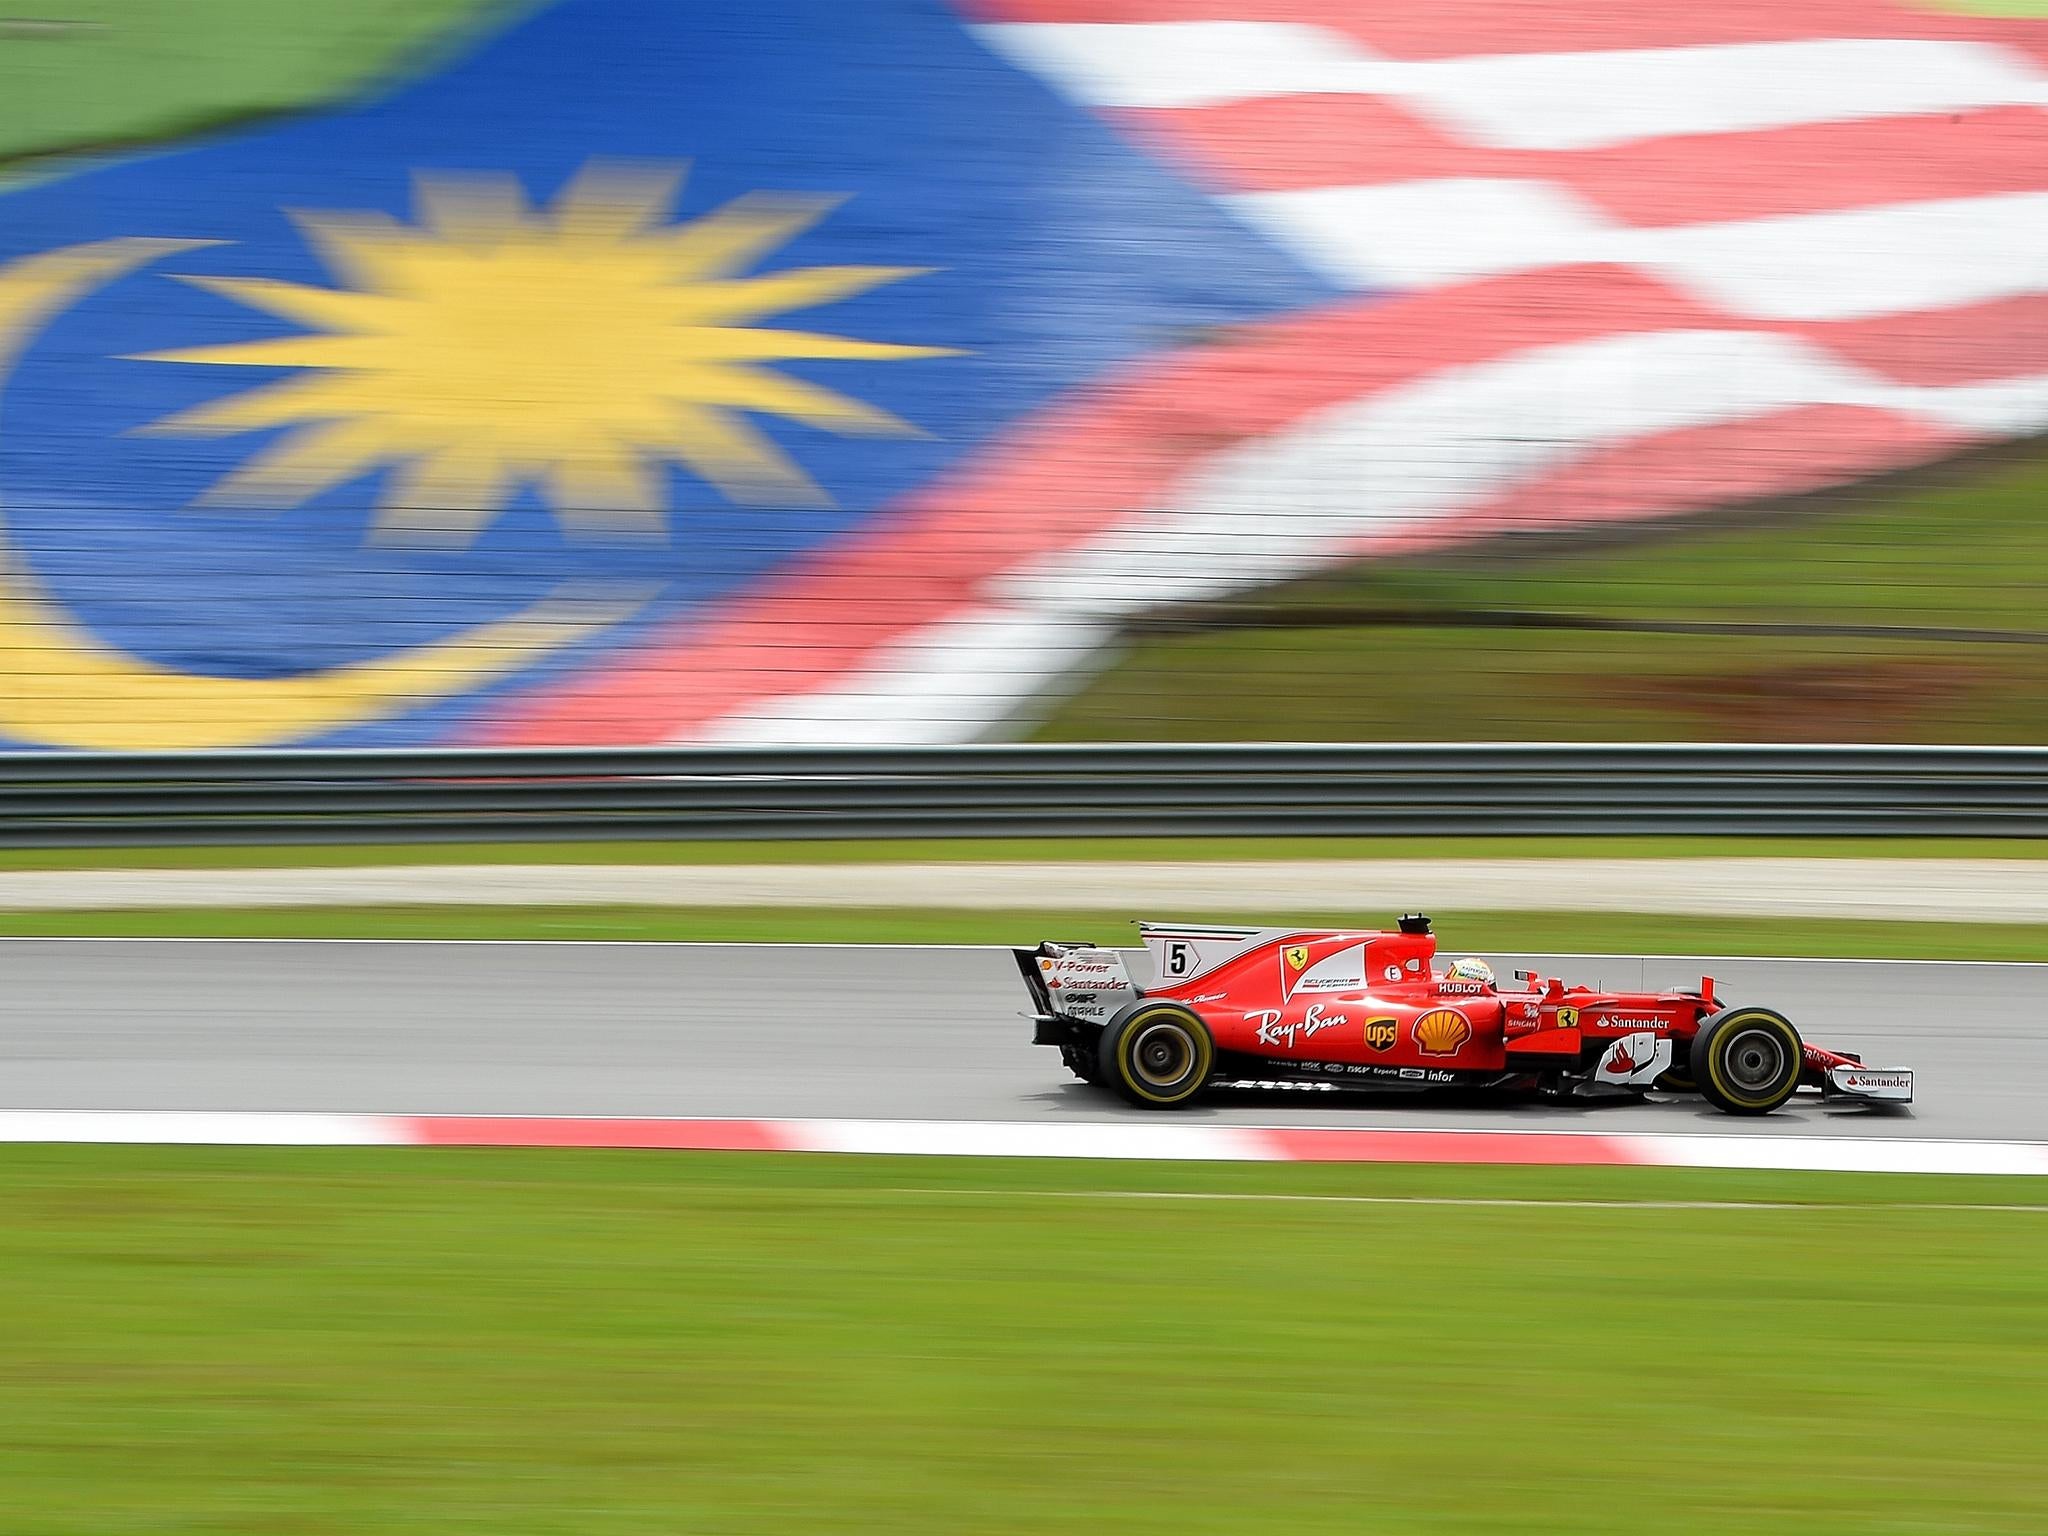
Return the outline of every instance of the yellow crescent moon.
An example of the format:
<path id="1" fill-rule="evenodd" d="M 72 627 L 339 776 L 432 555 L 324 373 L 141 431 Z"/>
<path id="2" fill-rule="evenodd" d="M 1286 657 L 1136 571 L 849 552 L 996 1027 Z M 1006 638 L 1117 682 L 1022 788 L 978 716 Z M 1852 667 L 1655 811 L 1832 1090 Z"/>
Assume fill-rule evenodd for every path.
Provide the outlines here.
<path id="1" fill-rule="evenodd" d="M 242 679 L 182 673 L 153 665 L 106 646 L 89 633 L 12 552 L 0 527 L 0 732 L 45 745 L 93 750 L 188 750 L 275 745 L 432 704 L 584 639 L 636 613 L 653 593 L 572 583 L 512 616 L 391 658 L 286 678 Z M 46 252 L 0 267 L 0 385 L 4 385 L 25 347 L 50 320 L 97 288 L 164 256 L 211 241 L 115 239 Z"/>

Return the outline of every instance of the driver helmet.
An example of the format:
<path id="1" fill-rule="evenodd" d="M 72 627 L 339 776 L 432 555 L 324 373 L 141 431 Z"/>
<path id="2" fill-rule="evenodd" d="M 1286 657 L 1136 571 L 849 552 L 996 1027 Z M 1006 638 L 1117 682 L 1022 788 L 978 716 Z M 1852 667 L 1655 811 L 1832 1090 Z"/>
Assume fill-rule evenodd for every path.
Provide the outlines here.
<path id="1" fill-rule="evenodd" d="M 1468 957 L 1455 960 L 1446 971 L 1446 979 L 1454 981 L 1479 982 L 1491 987 L 1495 984 L 1495 976 L 1490 966 L 1481 959 Z"/>

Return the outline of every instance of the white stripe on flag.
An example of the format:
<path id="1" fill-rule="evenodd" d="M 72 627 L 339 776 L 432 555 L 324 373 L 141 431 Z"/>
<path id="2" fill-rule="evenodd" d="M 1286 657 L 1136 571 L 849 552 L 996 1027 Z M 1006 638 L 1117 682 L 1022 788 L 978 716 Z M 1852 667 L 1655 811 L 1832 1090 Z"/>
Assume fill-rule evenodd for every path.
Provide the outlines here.
<path id="1" fill-rule="evenodd" d="M 1751 131 L 1805 124 L 2005 106 L 2048 104 L 2048 83 L 2022 54 L 1975 42 L 1892 39 L 1824 39 L 1787 42 L 1550 54 L 1514 54 L 1435 61 L 1407 66 L 1415 79 L 1401 92 L 1415 108 L 1477 143 L 1502 148 L 1549 150 L 1590 149 L 1668 136 Z"/>
<path id="2" fill-rule="evenodd" d="M 1731 312 L 1770 319 L 1836 320 L 1954 307 L 2048 291 L 2048 191 L 1916 202 L 1719 224 L 1619 230 L 1598 239 L 1591 259 L 1621 261 L 1653 270 L 1707 301 Z"/>
<path id="3" fill-rule="evenodd" d="M 1838 320 L 1967 305 L 2048 291 L 2048 191 L 1935 200 L 1721 223 L 1639 228 L 1616 224 L 1556 183 L 1538 180 L 1458 178 L 1238 195 L 1223 199 L 1249 221 L 1336 282 L 1359 287 L 1429 287 L 1466 278 L 1572 264 L 1612 262 L 1645 268 L 1718 309 L 1761 319 Z"/>
<path id="4" fill-rule="evenodd" d="M 1218 199 L 1267 236 L 1339 285 L 1370 289 L 1438 287 L 1460 280 L 1593 261 L 1609 235 L 1624 228 L 1556 181 L 1521 178 L 1446 178 L 1368 185 L 1334 186 L 1227 196 Z"/>
<path id="5" fill-rule="evenodd" d="M 921 629 L 901 643 L 884 650 L 828 688 L 764 701 L 745 711 L 721 719 L 685 739 L 752 744 L 943 744 L 973 739 L 1009 718 L 1019 705 L 1087 662 L 1115 637 L 1113 627 L 1070 613 L 1049 624 L 1041 614 L 993 606 L 959 614 Z"/>
<path id="6" fill-rule="evenodd" d="M 1286 94 L 1390 95 L 1474 144 L 1513 149 L 1583 150 L 1676 135 L 1751 131 L 1814 123 L 2048 103 L 2048 81 L 2021 53 L 1969 41 L 1852 38 L 1647 49 L 1489 55 L 1417 61 L 1380 58 L 1341 32 L 1291 22 L 1195 21 L 1115 24 L 1007 23 L 976 29 L 991 46 L 1090 106 L 1183 109 Z"/>
<path id="7" fill-rule="evenodd" d="M 973 28 L 983 41 L 1022 67 L 1049 79 L 1062 92 L 1093 107 L 1187 108 L 1267 96 L 1314 93 L 1379 93 L 1391 88 L 1403 66 L 1371 55 L 1342 33 L 1308 24 L 1226 21 L 1150 23 L 1000 23 Z"/>

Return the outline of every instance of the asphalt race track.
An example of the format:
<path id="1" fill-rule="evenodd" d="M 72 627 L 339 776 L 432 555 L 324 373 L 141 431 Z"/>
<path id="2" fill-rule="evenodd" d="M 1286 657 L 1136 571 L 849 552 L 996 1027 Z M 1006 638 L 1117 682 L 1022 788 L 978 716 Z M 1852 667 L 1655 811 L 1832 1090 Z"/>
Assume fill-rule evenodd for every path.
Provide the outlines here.
<path id="1" fill-rule="evenodd" d="M 1013 960 L 999 949 L 890 947 L 0 939 L 6 1013 L 0 1028 L 0 1108 L 281 1110 L 410 1113 L 1081 1120 L 1143 1115 L 1069 1079 L 1052 1050 L 1030 1047 Z M 2040 1017 L 2048 968 L 2024 965 L 1777 960 L 1643 961 L 1610 957 L 1492 956 L 1504 975 L 1515 963 L 1615 987 L 1695 982 L 1705 968 L 1726 998 L 1780 1006 L 1816 1042 L 1862 1051 L 1872 1065 L 1916 1067 L 1920 1102 L 1907 1111 L 1797 1104 L 1769 1118 L 1772 1132 L 2040 1140 L 2048 1129 L 2048 1026 Z M 1236 1096 L 1182 1114 L 1243 1123 L 1756 1132 L 1765 1123 L 1722 1116 L 1691 1100 L 1619 1105 L 1499 1105 L 1299 1092 Z"/>

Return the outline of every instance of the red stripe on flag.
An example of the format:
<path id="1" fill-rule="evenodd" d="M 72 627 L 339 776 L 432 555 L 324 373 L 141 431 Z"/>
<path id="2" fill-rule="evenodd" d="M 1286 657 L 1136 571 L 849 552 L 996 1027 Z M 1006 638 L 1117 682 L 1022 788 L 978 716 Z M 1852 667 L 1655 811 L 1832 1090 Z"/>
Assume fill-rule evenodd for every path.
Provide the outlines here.
<path id="1" fill-rule="evenodd" d="M 1972 383 L 2048 372 L 2048 294 L 2035 294 L 1948 310 L 1918 312 L 1854 321 L 1787 327 L 1844 358 L 1898 382 L 1934 386 Z"/>
<path id="2" fill-rule="evenodd" d="M 1647 140 L 1602 150 L 1562 152 L 1483 149 L 1442 133 L 1397 101 L 1366 96 L 1316 95 L 1270 98 L 1200 108 L 1119 110 L 1112 115 L 1231 191 L 1268 191 L 1465 177 L 1541 179 L 1559 184 L 1625 222 L 1649 226 L 1717 222 L 1909 201 L 2035 190 L 2048 184 L 2048 113 L 2026 107 Z"/>
<path id="3" fill-rule="evenodd" d="M 1645 1161 L 1626 1137 L 1545 1132 L 1498 1133 L 1410 1130 L 1292 1129 L 1269 1128 L 1248 1132 L 1264 1142 L 1272 1159 L 1297 1162 L 1442 1163 L 1455 1164 L 1519 1164 L 1597 1166 L 1634 1165 Z"/>
<path id="4" fill-rule="evenodd" d="M 1702 5 L 1676 5 L 1647 0 L 1304 0 L 956 0 L 962 11 L 975 21 L 1059 23 L 1157 23 L 1187 21 L 1251 21 L 1316 25 L 1348 33 L 1375 52 L 1409 60 L 1491 54 L 1661 48 L 1834 38 L 1950 39 L 2008 41 L 2034 50 L 2043 43 L 2041 23 L 1983 18 L 1876 0 L 1716 0 Z"/>
<path id="5" fill-rule="evenodd" d="M 417 1145 L 487 1147 L 610 1148 L 757 1151 L 790 1150 L 791 1144 L 772 1121 L 545 1117 L 482 1117 L 444 1116 L 402 1118 L 408 1140 Z"/>
<path id="6" fill-rule="evenodd" d="M 1513 532 L 1556 531 L 1618 521 L 1648 520 L 1803 493 L 1931 460 L 1970 445 L 1975 439 L 1881 409 L 1814 405 L 1766 418 L 1680 429 L 1603 448 L 1475 506 L 1471 511 L 1411 534 L 1360 542 L 1354 555 L 1408 554 Z"/>

